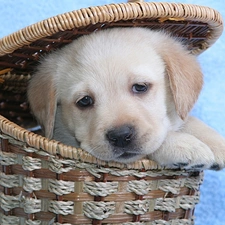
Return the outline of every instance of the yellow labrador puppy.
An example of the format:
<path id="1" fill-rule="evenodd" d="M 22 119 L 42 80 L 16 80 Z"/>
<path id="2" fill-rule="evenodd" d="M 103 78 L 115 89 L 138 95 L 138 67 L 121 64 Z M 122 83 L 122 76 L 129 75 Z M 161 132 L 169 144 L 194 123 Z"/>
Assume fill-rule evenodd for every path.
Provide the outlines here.
<path id="1" fill-rule="evenodd" d="M 143 28 L 112 28 L 81 37 L 62 49 L 51 54 L 44 59 L 29 84 L 28 97 L 32 111 L 43 128 L 46 137 L 55 139 L 72 146 L 78 146 L 100 159 L 108 161 L 114 161 L 128 163 L 147 156 L 161 164 L 169 167 L 200 168 L 209 168 L 218 169 L 224 167 L 225 161 L 225 141 L 221 136 L 196 119 L 187 116 L 196 101 L 202 87 L 203 80 L 201 71 L 195 57 L 188 52 L 180 43 L 165 33 Z"/>

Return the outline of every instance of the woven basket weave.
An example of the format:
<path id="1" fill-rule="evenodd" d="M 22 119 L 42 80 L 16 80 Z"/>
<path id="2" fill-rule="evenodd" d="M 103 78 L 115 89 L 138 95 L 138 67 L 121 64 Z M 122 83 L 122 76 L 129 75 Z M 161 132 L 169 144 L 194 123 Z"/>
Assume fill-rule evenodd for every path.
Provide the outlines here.
<path id="1" fill-rule="evenodd" d="M 113 27 L 129 27 L 136 26 L 167 30 L 177 37 L 181 39 L 193 54 L 198 54 L 204 51 L 214 43 L 222 33 L 223 26 L 220 14 L 214 10 L 206 7 L 193 5 L 160 3 L 131 2 L 120 4 L 114 4 L 83 9 L 59 15 L 30 26 L 1 39 L 0 44 L 0 136 L 1 143 L 0 156 L 0 225 L 22 225 L 99 224 L 174 224 L 193 224 L 193 215 L 195 206 L 199 200 L 199 186 L 202 180 L 202 173 L 198 172 L 166 169 L 161 167 L 152 161 L 144 159 L 131 164 L 124 164 L 100 161 L 81 149 L 77 149 L 43 137 L 26 129 L 37 124 L 30 113 L 26 98 L 27 82 L 31 77 L 40 57 L 69 43 L 80 36 L 96 31 Z"/>

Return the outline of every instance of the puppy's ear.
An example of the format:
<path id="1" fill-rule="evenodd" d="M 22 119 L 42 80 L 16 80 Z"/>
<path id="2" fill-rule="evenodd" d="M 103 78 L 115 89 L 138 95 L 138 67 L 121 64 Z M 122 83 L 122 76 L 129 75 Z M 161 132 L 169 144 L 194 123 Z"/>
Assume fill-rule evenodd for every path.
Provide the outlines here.
<path id="1" fill-rule="evenodd" d="M 190 53 L 177 43 L 168 43 L 162 51 L 162 56 L 164 61 L 166 65 L 166 71 L 168 75 L 173 96 L 175 104 L 176 110 L 181 119 L 185 119 L 197 100 L 203 85 L 203 77 L 200 66 L 197 61 L 195 56 L 190 54 Z"/>
<path id="2" fill-rule="evenodd" d="M 52 73 L 54 73 L 51 69 L 41 65 L 38 72 L 34 74 L 28 86 L 28 100 L 30 104 L 31 109 L 34 115 L 41 126 L 43 130 L 46 137 L 48 138 L 52 138 L 53 134 L 56 110 L 57 105 L 56 92 L 55 86 L 53 78 Z"/>

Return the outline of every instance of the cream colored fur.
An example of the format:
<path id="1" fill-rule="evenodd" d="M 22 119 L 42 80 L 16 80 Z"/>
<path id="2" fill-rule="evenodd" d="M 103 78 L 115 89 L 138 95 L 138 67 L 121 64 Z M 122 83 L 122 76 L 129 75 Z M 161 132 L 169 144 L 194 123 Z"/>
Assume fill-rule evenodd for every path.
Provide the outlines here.
<path id="1" fill-rule="evenodd" d="M 201 90 L 203 81 L 201 70 L 194 56 L 190 54 L 180 43 L 164 33 L 142 28 L 115 28 L 83 36 L 64 48 L 51 54 L 44 59 L 29 84 L 28 97 L 32 111 L 44 130 L 46 137 L 58 140 L 66 144 L 80 147 L 102 160 L 128 163 L 147 156 L 162 165 L 170 167 L 199 168 L 223 168 L 225 163 L 225 140 L 218 134 L 196 119 L 187 116 L 196 101 Z M 133 134 L 129 136 L 129 146 L 115 146 L 106 138 L 110 131 L 125 126 L 131 128 Z M 93 105 L 81 109 L 77 104 L 85 96 L 90 96 L 93 100 Z M 149 87 L 144 93 L 136 93 L 136 84 Z"/>

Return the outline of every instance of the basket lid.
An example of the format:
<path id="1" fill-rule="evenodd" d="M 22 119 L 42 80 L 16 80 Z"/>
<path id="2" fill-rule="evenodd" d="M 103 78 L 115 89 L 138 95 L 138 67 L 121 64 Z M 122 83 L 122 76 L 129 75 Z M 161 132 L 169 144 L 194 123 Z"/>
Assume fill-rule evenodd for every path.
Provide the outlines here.
<path id="1" fill-rule="evenodd" d="M 187 4 L 169 3 L 162 3 L 135 1 L 129 1 L 128 3 L 114 4 L 86 8 L 66 13 L 44 20 L 33 25 L 29 26 L 1 39 L 0 42 L 0 74 L 4 74 L 10 71 L 13 73 L 26 75 L 32 72 L 34 67 L 41 56 L 65 45 L 71 42 L 82 35 L 108 28 L 117 27 L 147 27 L 153 29 L 162 29 L 168 31 L 173 35 L 181 39 L 188 47 L 193 54 L 199 54 L 207 49 L 218 39 L 222 32 L 223 28 L 223 23 L 221 15 L 216 11 L 208 7 Z"/>

